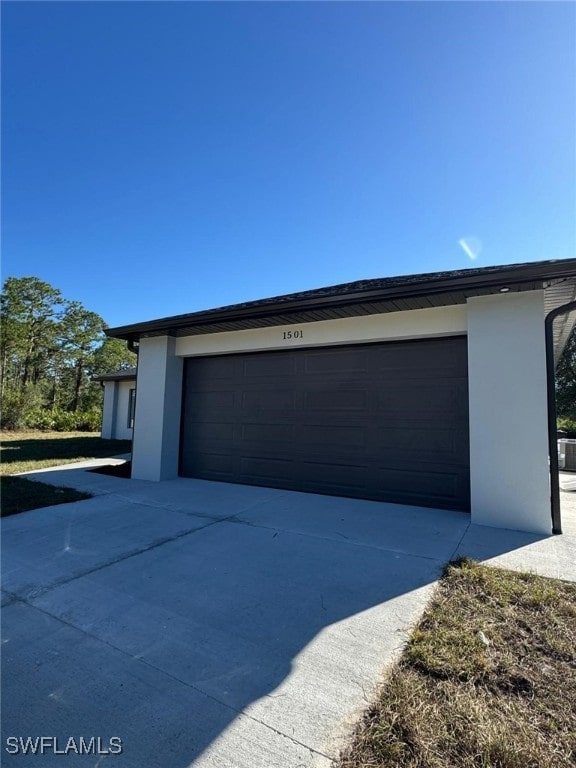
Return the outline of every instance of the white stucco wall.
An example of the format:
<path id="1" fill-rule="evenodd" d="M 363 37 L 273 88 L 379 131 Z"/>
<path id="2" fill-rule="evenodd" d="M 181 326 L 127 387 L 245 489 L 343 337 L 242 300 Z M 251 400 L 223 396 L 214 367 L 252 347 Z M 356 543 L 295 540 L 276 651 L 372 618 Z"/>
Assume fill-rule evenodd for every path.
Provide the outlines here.
<path id="1" fill-rule="evenodd" d="M 113 381 L 104 382 L 104 390 L 101 435 L 105 439 L 113 439 L 116 415 L 117 391 L 117 382 Z"/>
<path id="2" fill-rule="evenodd" d="M 183 337 L 176 339 L 175 353 L 179 356 L 192 356 L 262 350 L 285 349 L 296 347 L 322 346 L 340 344 L 423 338 L 465 334 L 467 329 L 466 307 L 462 305 L 383 314 L 257 329 Z M 302 332 L 302 337 L 284 339 L 284 334 Z"/>
<path id="3" fill-rule="evenodd" d="M 132 477 L 136 479 L 154 480 L 154 481 L 176 477 L 178 473 L 181 399 L 182 397 L 182 359 L 175 356 L 175 338 L 163 336 L 141 339 L 139 348 L 136 408 L 132 462 Z"/>
<path id="4" fill-rule="evenodd" d="M 468 340 L 472 522 L 480 524 L 546 534 L 551 533 L 550 495 L 548 461 L 546 380 L 543 291 L 527 292 L 472 298 L 468 299 Z"/>
<path id="5" fill-rule="evenodd" d="M 104 382 L 104 390 L 103 413 L 101 435 L 103 438 L 114 439 L 132 439 L 132 429 L 128 427 L 129 390 L 136 386 L 135 380 L 129 381 L 110 381 Z"/>
<path id="6" fill-rule="evenodd" d="M 131 439 L 133 429 L 128 427 L 129 403 L 129 394 L 130 390 L 135 388 L 136 384 L 135 380 L 130 381 L 118 381 L 118 388 L 115 433 L 115 439 Z"/>

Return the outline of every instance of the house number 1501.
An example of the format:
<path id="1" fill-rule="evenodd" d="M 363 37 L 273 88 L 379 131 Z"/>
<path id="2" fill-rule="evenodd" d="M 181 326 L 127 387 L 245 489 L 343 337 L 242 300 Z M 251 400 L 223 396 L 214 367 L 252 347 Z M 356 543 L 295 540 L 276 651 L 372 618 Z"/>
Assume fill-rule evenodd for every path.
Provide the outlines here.
<path id="1" fill-rule="evenodd" d="M 292 331 L 287 331 L 283 332 L 283 339 L 285 340 L 296 339 L 302 339 L 303 337 L 303 331 L 301 330 L 296 330 Z"/>

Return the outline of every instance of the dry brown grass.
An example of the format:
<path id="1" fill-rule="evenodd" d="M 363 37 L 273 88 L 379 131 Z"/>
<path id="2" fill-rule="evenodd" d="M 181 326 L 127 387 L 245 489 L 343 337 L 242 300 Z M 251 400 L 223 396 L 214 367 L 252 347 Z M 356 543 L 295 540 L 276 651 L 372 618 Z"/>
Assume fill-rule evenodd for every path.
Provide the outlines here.
<path id="1" fill-rule="evenodd" d="M 513 573 L 465 561 L 449 565 L 430 605 L 397 666 L 392 671 L 375 705 L 367 712 L 347 753 L 341 757 L 340 768 L 572 768 L 576 765 L 576 585 L 530 575 Z M 479 633 L 489 641 L 487 646 Z"/>

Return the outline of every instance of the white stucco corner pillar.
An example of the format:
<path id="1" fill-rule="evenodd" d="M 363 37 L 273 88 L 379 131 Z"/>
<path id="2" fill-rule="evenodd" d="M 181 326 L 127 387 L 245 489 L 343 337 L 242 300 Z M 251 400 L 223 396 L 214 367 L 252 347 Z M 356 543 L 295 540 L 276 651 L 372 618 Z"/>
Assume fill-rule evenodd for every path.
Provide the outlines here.
<path id="1" fill-rule="evenodd" d="M 547 419 L 547 382 L 546 377 L 543 290 L 470 298 L 467 303 L 468 325 L 471 500 L 472 523 L 545 534 L 551 534 L 551 511 L 548 456 Z"/>
<path id="2" fill-rule="evenodd" d="M 115 381 L 106 381 L 104 385 L 103 412 L 102 418 L 101 437 L 105 439 L 114 439 L 115 435 L 115 430 L 117 406 L 118 383 Z"/>
<path id="3" fill-rule="evenodd" d="M 140 339 L 139 347 L 138 368 L 136 388 L 136 407 L 134 427 L 132 461 L 132 478 L 156 481 L 176 477 L 178 472 L 180 422 L 183 370 L 182 358 L 175 357 L 175 339 L 167 336 Z"/>

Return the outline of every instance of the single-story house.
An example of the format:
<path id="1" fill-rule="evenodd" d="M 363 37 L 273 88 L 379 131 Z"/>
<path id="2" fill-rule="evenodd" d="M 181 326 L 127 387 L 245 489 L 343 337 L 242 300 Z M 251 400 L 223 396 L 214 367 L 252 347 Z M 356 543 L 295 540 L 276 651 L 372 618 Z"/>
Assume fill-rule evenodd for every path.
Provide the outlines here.
<path id="1" fill-rule="evenodd" d="M 124 339 L 138 352 L 137 391 L 133 443 L 132 478 L 156 481 L 181 476 L 355 497 L 470 512 L 474 523 L 542 533 L 560 532 L 558 492 L 553 470 L 557 461 L 553 382 L 554 364 L 576 320 L 576 258 L 359 281 L 351 283 L 108 329 L 108 336 Z"/>
<path id="2" fill-rule="evenodd" d="M 101 437 L 109 439 L 132 439 L 134 422 L 135 408 L 136 368 L 132 367 L 94 378 L 100 382 L 104 389 L 103 410 Z"/>

